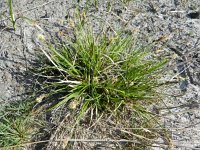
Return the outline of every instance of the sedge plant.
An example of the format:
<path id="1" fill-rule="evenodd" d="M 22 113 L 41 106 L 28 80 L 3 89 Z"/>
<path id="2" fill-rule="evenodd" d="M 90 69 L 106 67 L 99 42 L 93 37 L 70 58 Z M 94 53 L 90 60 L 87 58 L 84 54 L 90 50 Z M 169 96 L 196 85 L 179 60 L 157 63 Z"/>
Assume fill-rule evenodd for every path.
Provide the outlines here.
<path id="1" fill-rule="evenodd" d="M 82 28 L 76 30 L 75 36 L 75 40 L 68 40 L 66 44 L 59 44 L 55 45 L 51 44 L 46 41 L 49 51 L 42 50 L 47 59 L 41 67 L 37 71 L 40 77 L 45 78 L 45 81 L 42 86 L 42 90 L 49 92 L 46 97 L 54 101 L 54 105 L 50 109 L 56 108 L 60 106 L 66 105 L 74 109 L 78 108 L 81 114 L 82 113 L 89 108 L 93 108 L 97 112 L 116 111 L 120 109 L 120 107 L 126 106 L 131 104 L 132 106 L 136 105 L 142 107 L 142 102 L 147 103 L 153 103 L 157 98 L 156 89 L 159 85 L 158 80 L 160 70 L 167 61 L 159 61 L 153 58 L 150 59 L 145 56 L 149 55 L 148 51 L 140 48 L 136 49 L 133 49 L 133 40 L 132 36 L 120 34 L 115 36 L 109 37 L 103 34 L 94 35 L 92 30 Z"/>
<path id="2" fill-rule="evenodd" d="M 36 120 L 34 115 L 33 115 L 31 111 L 33 106 L 33 102 L 29 101 L 16 101 L 18 102 L 13 102 L 3 108 L 0 112 L 0 149 L 6 150 L 9 149 L 22 149 L 23 146 L 20 144 L 23 144 L 27 142 L 30 142 L 32 137 L 36 132 L 38 127 L 41 126 L 40 123 L 41 121 Z"/>
<path id="3" fill-rule="evenodd" d="M 157 103 L 160 99 L 156 89 L 163 84 L 159 82 L 159 79 L 162 75 L 162 69 L 168 60 L 158 60 L 151 55 L 149 48 L 140 47 L 135 49 L 134 40 L 131 35 L 120 33 L 116 35 L 108 35 L 104 33 L 94 34 L 92 29 L 81 26 L 76 28 L 75 29 L 74 38 L 68 38 L 65 43 L 53 44 L 43 37 L 40 39 L 47 45 L 46 49 L 41 49 L 43 54 L 41 55 L 40 64 L 35 71 L 37 75 L 40 88 L 39 93 L 45 93 L 45 97 L 42 101 L 41 104 L 49 101 L 50 106 L 46 111 L 66 107 L 76 114 L 75 123 L 70 132 L 70 136 L 72 136 L 76 126 L 87 116 L 91 119 L 89 122 L 96 117 L 97 118 L 103 114 L 113 114 L 118 122 L 122 122 L 123 114 L 128 114 L 129 110 L 131 110 L 132 114 L 129 118 L 130 127 L 138 128 L 142 127 L 147 128 L 155 127 L 155 124 L 158 123 L 156 117 L 148 109 L 149 105 Z M 135 136 L 142 141 L 148 138 L 155 138 L 156 134 L 139 130 L 132 130 Z M 122 138 L 131 138 L 130 135 L 125 136 L 122 132 Z"/>

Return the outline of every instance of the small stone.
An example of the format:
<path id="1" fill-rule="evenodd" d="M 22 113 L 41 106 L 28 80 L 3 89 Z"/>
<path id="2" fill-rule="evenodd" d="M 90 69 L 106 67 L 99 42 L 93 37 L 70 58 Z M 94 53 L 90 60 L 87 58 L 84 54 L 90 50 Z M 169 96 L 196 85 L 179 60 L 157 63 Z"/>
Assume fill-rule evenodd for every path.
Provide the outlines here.
<path id="1" fill-rule="evenodd" d="M 181 80 L 180 87 L 180 88 L 182 92 L 186 92 L 188 87 L 188 83 L 189 84 L 187 80 L 183 80 L 182 82 Z"/>
<path id="2" fill-rule="evenodd" d="M 188 18 L 195 19 L 199 19 L 200 17 L 200 12 L 196 11 L 192 11 L 188 13 L 187 16 Z"/>

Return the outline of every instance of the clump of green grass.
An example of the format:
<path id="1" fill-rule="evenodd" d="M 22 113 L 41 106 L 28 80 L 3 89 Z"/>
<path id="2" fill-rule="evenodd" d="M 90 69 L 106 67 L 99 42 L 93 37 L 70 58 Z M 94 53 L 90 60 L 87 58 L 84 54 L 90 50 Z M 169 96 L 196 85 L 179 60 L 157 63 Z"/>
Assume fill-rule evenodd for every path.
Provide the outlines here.
<path id="1" fill-rule="evenodd" d="M 23 102 L 19 101 L 10 104 L 0 111 L 0 149 L 10 149 L 9 147 L 11 146 L 16 149 L 20 149 L 22 145 L 19 145 L 26 142 L 30 142 L 32 137 L 36 131 L 37 127 L 39 127 L 39 122 L 35 120 L 34 116 L 31 114 L 32 106 L 33 108 L 33 103 L 29 101 Z"/>
<path id="2" fill-rule="evenodd" d="M 39 75 L 45 77 L 45 83 L 42 87 L 43 90 L 49 90 L 48 97 L 52 97 L 49 99 L 53 99 L 58 102 L 50 109 L 53 109 L 66 104 L 73 109 L 78 108 L 81 114 L 91 107 L 98 112 L 115 111 L 120 110 L 122 106 L 139 105 L 142 107 L 142 103 L 152 103 L 157 100 L 156 89 L 159 85 L 158 81 L 160 68 L 167 62 L 165 61 L 159 61 L 153 58 L 149 60 L 145 57 L 149 55 L 147 51 L 143 49 L 134 49 L 133 44 L 133 38 L 130 36 L 120 34 L 116 36 L 109 37 L 100 34 L 95 36 L 91 30 L 81 28 L 74 33 L 76 37 L 75 41 L 70 40 L 65 44 L 53 45 L 48 43 L 49 51 L 43 51 L 45 55 L 48 59 L 45 65 L 42 65 L 38 71 Z"/>
<path id="3" fill-rule="evenodd" d="M 40 92 L 45 93 L 45 97 L 41 103 L 48 102 L 52 105 L 46 110 L 49 111 L 59 108 L 66 107 L 76 114 L 73 118 L 75 119 L 75 122 L 68 133 L 69 136 L 73 136 L 76 131 L 75 127 L 83 122 L 82 120 L 86 119 L 89 124 L 103 114 L 107 114 L 103 117 L 109 116 L 111 114 L 115 116 L 116 124 L 120 122 L 123 126 L 124 119 L 130 113 L 132 114 L 128 122 L 131 125 L 126 125 L 123 127 L 134 128 L 148 128 L 155 127 L 158 121 L 154 114 L 148 111 L 147 107 L 151 104 L 157 103 L 160 99 L 159 94 L 155 91 L 161 84 L 158 79 L 162 76 L 162 67 L 166 64 L 167 60 L 164 59 L 161 61 L 151 56 L 149 48 L 135 48 L 134 43 L 134 39 L 129 35 L 120 33 L 117 35 L 109 35 L 101 33 L 97 34 L 93 34 L 93 29 L 81 26 L 74 29 L 74 38 L 68 38 L 64 44 L 53 44 L 49 42 L 42 37 L 43 42 L 46 43 L 47 49 L 41 49 L 44 55 L 40 55 L 41 66 L 37 68 L 36 72 L 40 83 Z M 143 130 L 136 130 L 130 130 L 136 138 L 143 142 L 145 139 L 157 137 L 157 133 L 151 132 L 147 133 Z M 129 139 L 133 139 L 127 132 L 122 132 L 118 137 Z"/>

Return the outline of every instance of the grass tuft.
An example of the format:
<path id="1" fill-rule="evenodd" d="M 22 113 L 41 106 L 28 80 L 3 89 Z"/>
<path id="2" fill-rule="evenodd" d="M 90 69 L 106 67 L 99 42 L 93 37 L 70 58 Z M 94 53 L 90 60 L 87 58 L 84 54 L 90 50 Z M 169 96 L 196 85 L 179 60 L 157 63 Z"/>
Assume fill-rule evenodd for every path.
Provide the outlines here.
<path id="1" fill-rule="evenodd" d="M 32 137 L 36 132 L 37 128 L 37 127 L 41 126 L 38 124 L 40 124 L 34 117 L 31 113 L 31 110 L 33 106 L 33 104 L 29 101 L 23 102 L 19 101 L 10 104 L 0 111 L 0 149 L 9 149 L 10 146 L 14 146 L 16 149 L 20 149 L 22 147 L 18 145 L 28 142 L 30 142 Z"/>
<path id="2" fill-rule="evenodd" d="M 133 38 L 127 35 L 120 34 L 116 36 L 108 37 L 105 35 L 94 35 L 92 30 L 80 28 L 82 29 L 76 30 L 76 37 L 75 41 L 70 40 L 65 44 L 53 45 L 48 43 L 49 52 L 43 50 L 44 54 L 48 59 L 45 65 L 38 69 L 39 76 L 47 77 L 45 83 L 42 87 L 43 90 L 49 90 L 48 96 L 58 102 L 50 109 L 56 108 L 62 105 L 66 104 L 73 109 L 80 108 L 83 112 L 89 108 L 93 108 L 97 111 L 117 111 L 123 106 L 140 104 L 142 108 L 141 102 L 147 103 L 151 103 L 155 102 L 156 92 L 155 88 L 159 85 L 158 81 L 159 75 L 158 73 L 160 69 L 166 62 L 165 60 L 160 62 L 154 58 L 148 59 L 147 57 L 149 54 L 147 50 L 143 49 L 133 49 Z"/>

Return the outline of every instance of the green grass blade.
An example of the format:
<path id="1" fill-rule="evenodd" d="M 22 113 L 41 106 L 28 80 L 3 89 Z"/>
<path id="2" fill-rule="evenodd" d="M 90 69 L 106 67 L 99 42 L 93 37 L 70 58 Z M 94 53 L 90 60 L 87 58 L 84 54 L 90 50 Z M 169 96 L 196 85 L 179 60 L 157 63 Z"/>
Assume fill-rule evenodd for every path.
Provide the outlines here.
<path id="1" fill-rule="evenodd" d="M 13 10 L 13 5 L 12 0 L 8 0 L 9 14 L 11 18 L 11 20 L 14 30 L 16 30 L 16 23 Z"/>
<path id="2" fill-rule="evenodd" d="M 67 96 L 60 102 L 49 109 L 46 111 L 49 111 L 62 105 L 66 103 L 70 100 L 74 98 L 76 98 L 80 96 L 80 93 L 78 92 L 70 94 Z"/>

